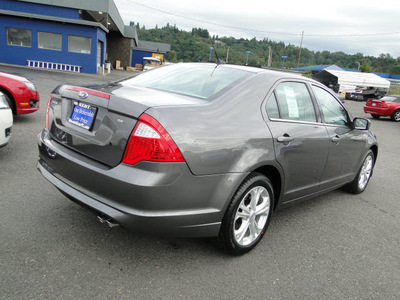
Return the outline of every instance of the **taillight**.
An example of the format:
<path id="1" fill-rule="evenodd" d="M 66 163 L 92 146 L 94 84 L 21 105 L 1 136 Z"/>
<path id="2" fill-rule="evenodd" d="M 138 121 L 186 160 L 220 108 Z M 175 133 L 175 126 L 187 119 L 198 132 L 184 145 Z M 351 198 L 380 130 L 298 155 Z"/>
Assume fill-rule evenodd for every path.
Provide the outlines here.
<path id="1" fill-rule="evenodd" d="M 387 108 L 388 107 L 385 101 L 382 101 L 378 103 L 377 106 L 381 108 Z"/>
<path id="2" fill-rule="evenodd" d="M 372 106 L 372 101 L 373 103 L 372 99 L 369 99 L 366 104 L 368 106 Z"/>
<path id="3" fill-rule="evenodd" d="M 50 126 L 49 125 L 49 114 L 50 108 L 52 97 L 52 95 L 50 95 L 47 105 L 46 111 L 45 124 L 45 125 L 48 130 Z"/>
<path id="4" fill-rule="evenodd" d="M 157 120 L 146 114 L 142 114 L 139 119 L 131 135 L 127 144 L 122 162 L 128 164 L 132 165 L 142 161 L 173 162 L 185 162 L 184 158 L 177 146 L 170 136 Z"/>

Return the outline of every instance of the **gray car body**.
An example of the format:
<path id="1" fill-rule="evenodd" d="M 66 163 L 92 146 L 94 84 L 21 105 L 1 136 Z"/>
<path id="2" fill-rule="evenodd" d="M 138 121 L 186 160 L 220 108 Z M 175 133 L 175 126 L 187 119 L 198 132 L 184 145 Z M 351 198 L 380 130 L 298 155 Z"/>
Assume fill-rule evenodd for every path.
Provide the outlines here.
<path id="1" fill-rule="evenodd" d="M 275 196 L 274 209 L 297 201 L 311 198 L 345 185 L 354 179 L 369 148 L 377 155 L 377 143 L 374 135 L 368 130 L 353 129 L 350 114 L 348 126 L 329 125 L 322 122 L 321 111 L 311 89 L 311 84 L 331 92 L 318 82 L 296 75 L 259 69 L 222 65 L 217 68 L 240 68 L 252 73 L 250 77 L 232 87 L 217 94 L 211 101 L 140 87 L 123 86 L 118 83 L 95 88 L 111 95 L 109 100 L 91 95 L 84 101 L 98 108 L 95 123 L 90 131 L 76 127 L 67 121 L 71 113 L 72 102 L 79 100 L 76 90 L 71 90 L 66 86 L 57 87 L 53 92 L 49 113 L 50 130 L 45 129 L 38 135 L 39 153 L 38 169 L 50 182 L 71 199 L 132 230 L 187 237 L 217 236 L 227 207 L 239 186 L 251 172 L 258 172 L 267 176 L 273 184 Z M 155 118 L 168 132 L 185 158 L 185 162 L 163 163 L 143 161 L 131 166 L 121 163 L 126 143 L 138 118 L 143 112 Z M 312 97 L 317 117 L 317 122 L 302 122 L 270 119 L 265 109 L 265 102 L 278 84 L 286 80 L 306 83 Z M 277 138 L 287 133 L 294 139 L 288 143 L 280 143 Z M 333 142 L 337 138 L 341 139 L 339 143 Z"/>

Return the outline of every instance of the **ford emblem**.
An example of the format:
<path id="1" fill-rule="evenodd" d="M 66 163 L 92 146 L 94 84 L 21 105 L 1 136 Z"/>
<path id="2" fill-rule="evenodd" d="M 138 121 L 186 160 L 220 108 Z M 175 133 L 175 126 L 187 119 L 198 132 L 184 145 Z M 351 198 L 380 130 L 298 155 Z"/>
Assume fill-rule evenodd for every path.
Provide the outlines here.
<path id="1" fill-rule="evenodd" d="M 79 98 L 84 99 L 85 99 L 89 96 L 87 92 L 83 91 L 81 91 L 77 94 Z"/>

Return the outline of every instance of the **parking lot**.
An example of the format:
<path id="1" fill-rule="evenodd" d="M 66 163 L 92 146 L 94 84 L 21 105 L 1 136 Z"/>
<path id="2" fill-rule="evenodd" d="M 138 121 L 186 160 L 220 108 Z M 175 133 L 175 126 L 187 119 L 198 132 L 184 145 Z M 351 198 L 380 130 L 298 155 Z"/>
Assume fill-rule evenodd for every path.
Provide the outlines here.
<path id="1" fill-rule="evenodd" d="M 339 190 L 275 213 L 265 237 L 253 251 L 241 257 L 231 257 L 219 252 L 208 239 L 170 239 L 136 234 L 119 227 L 111 229 L 98 222 L 95 215 L 67 199 L 36 170 L 38 152 L 36 136 L 44 126 L 47 100 L 52 89 L 60 84 L 88 85 L 112 81 L 133 74 L 125 71 L 113 71 L 108 76 L 66 73 L 0 65 L 0 70 L 26 77 L 35 83 L 41 98 L 40 110 L 30 115 L 15 116 L 10 143 L 0 150 L 0 191 L 1 215 L 0 232 L 0 299 L 256 299 L 400 299 L 400 124 L 384 119 L 374 120 L 362 110 L 363 102 L 346 101 L 345 105 L 353 115 L 370 118 L 372 131 L 378 136 L 379 146 L 378 160 L 370 183 L 365 192 L 355 196 Z"/>

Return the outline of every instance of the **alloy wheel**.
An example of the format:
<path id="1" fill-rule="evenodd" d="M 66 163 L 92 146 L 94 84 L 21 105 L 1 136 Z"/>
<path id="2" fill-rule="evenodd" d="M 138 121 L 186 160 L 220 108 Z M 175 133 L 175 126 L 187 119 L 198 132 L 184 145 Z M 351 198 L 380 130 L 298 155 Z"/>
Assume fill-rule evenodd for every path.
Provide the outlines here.
<path id="1" fill-rule="evenodd" d="M 262 186 L 255 186 L 243 197 L 237 209 L 233 224 L 234 239 L 239 245 L 244 246 L 249 245 L 255 241 L 263 232 L 262 232 L 268 219 L 271 203 L 270 196 L 267 189 Z"/>

